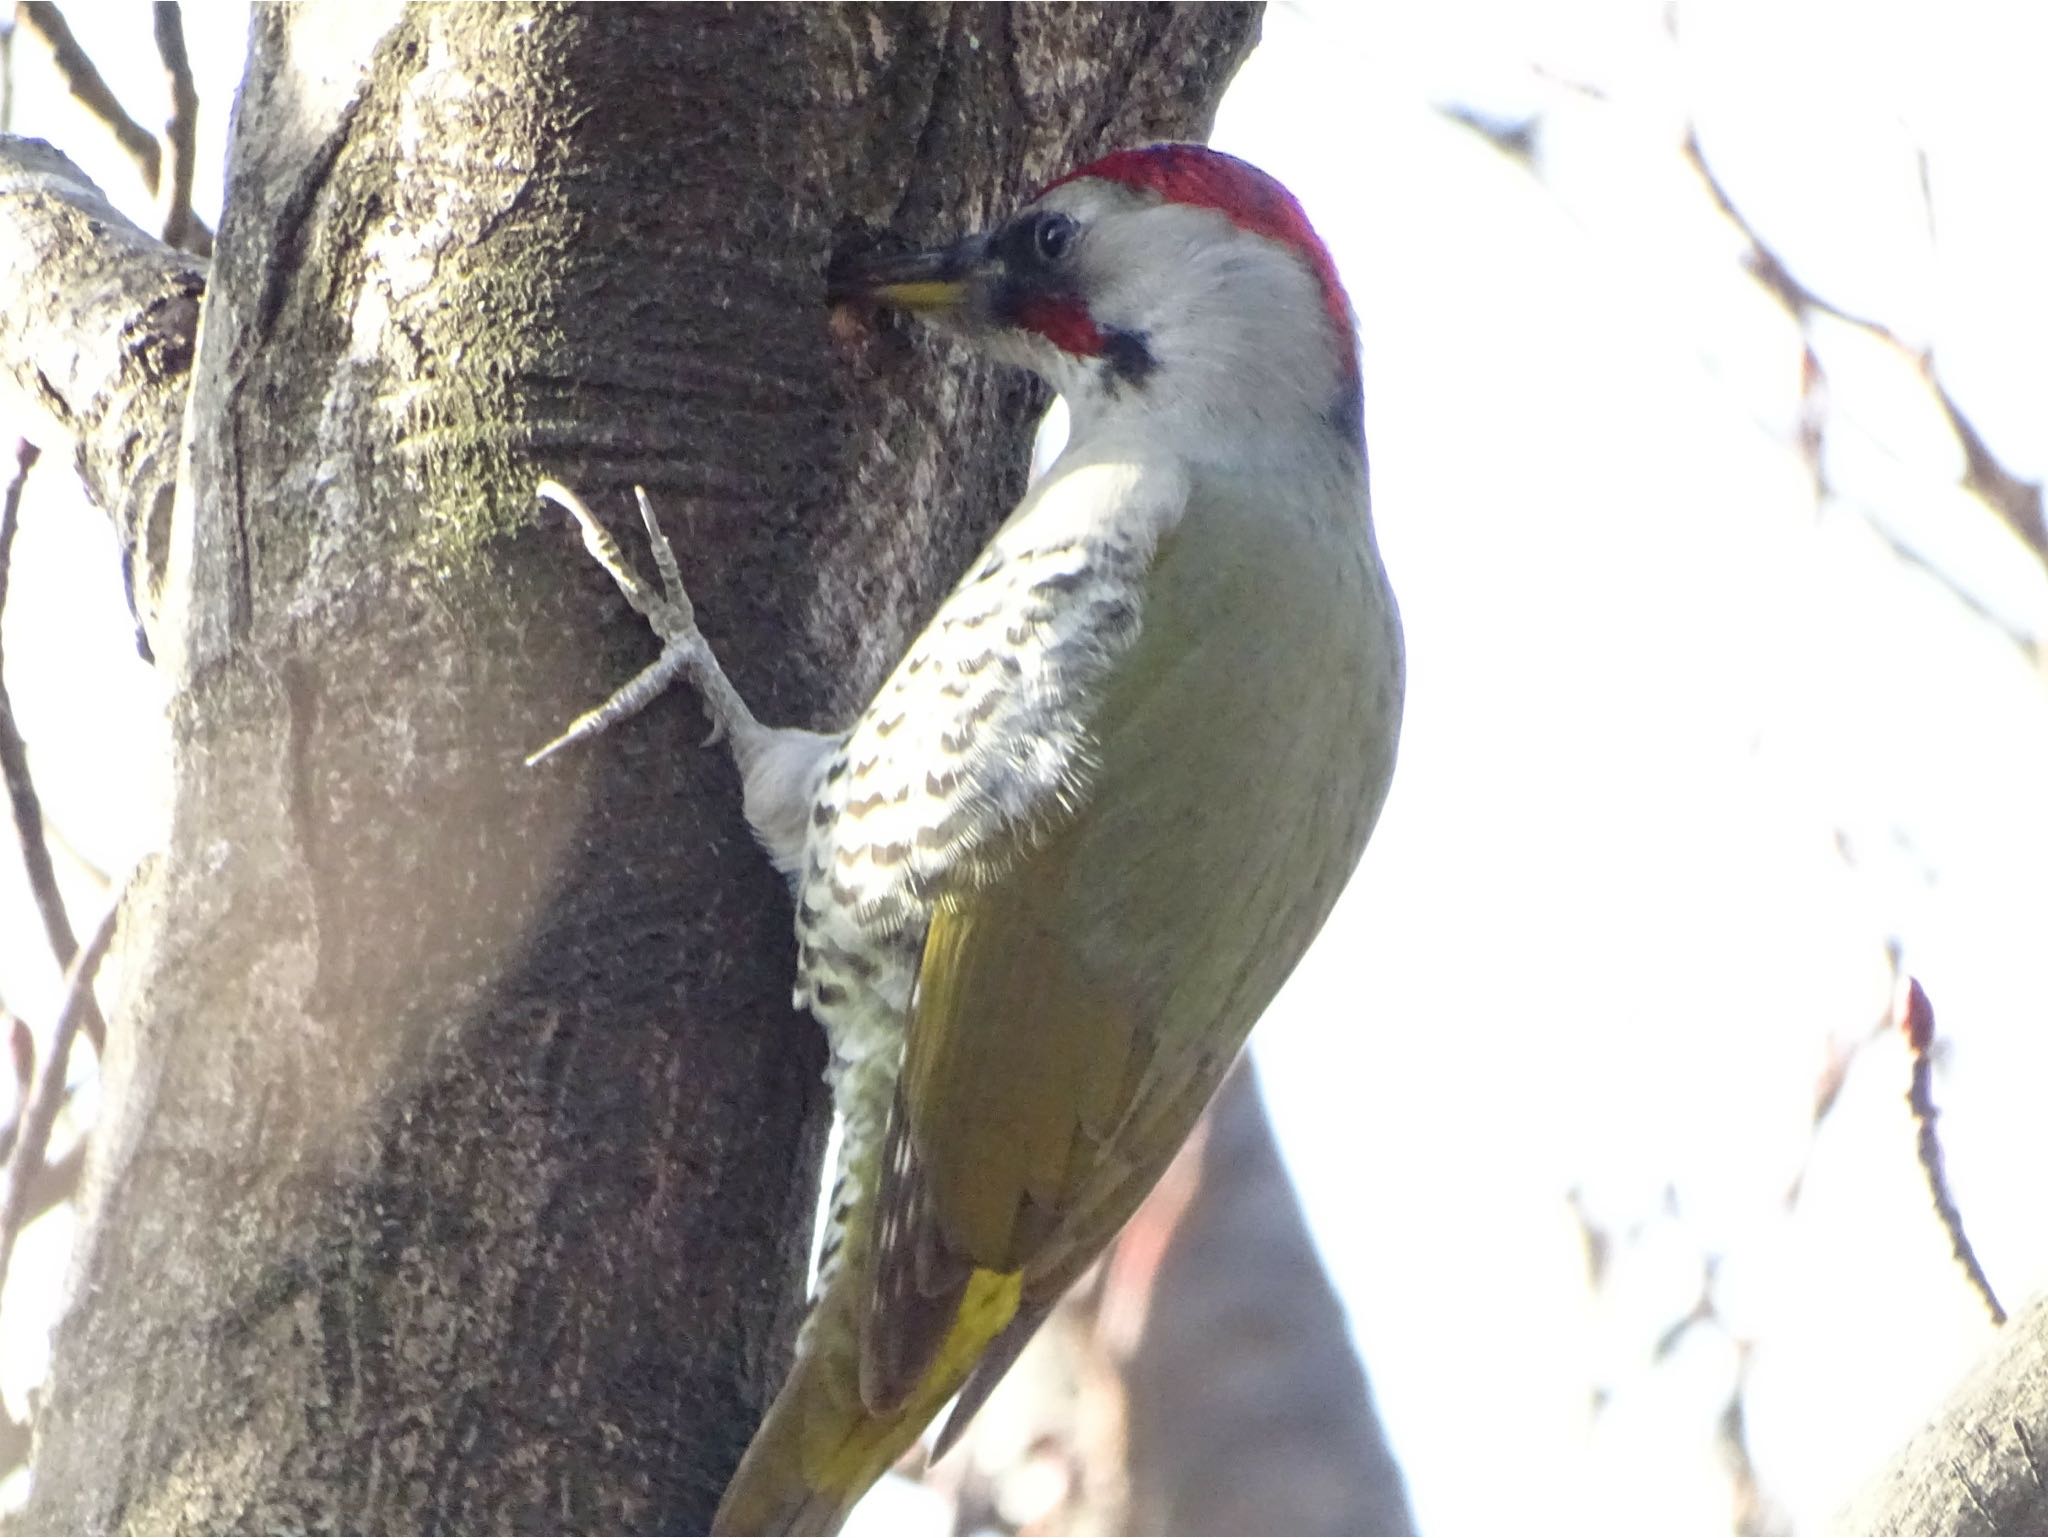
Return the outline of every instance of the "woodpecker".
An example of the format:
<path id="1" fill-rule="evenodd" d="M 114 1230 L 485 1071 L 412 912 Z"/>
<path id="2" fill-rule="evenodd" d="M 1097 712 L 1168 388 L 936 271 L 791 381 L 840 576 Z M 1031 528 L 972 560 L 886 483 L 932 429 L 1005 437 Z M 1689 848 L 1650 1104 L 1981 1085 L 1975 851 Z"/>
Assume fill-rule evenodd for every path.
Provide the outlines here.
<path id="1" fill-rule="evenodd" d="M 1371 528 L 1355 322 L 1331 258 L 1291 194 L 1254 166 L 1195 144 L 1161 144 L 1115 152 L 1056 179 L 1008 223 L 941 249 L 851 263 L 829 276 L 830 298 L 913 311 L 994 358 L 1036 370 L 1068 403 L 1070 437 L 847 731 L 762 726 L 713 658 L 644 492 L 639 500 L 662 587 L 642 584 L 589 510 L 564 486 L 543 483 L 663 642 L 661 658 L 534 759 L 628 716 L 682 675 L 694 682 L 739 766 L 747 821 L 796 896 L 797 1002 L 824 1026 L 842 1145 L 813 1298 L 792 1369 L 723 1497 L 717 1532 L 829 1532 L 956 1393 L 947 1447 L 1063 1293 L 1120 1230 L 1192 1128 L 1259 1016 L 1317 933 L 1362 854 L 1392 777 L 1405 680 L 1400 622 Z"/>

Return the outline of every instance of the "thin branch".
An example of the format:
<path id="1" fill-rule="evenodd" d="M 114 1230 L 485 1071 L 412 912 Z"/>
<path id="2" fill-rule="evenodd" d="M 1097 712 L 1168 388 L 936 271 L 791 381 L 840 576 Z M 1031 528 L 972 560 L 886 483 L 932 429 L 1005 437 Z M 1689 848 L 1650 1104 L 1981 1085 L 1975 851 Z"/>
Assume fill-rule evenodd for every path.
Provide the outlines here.
<path id="1" fill-rule="evenodd" d="M 58 968 L 68 967 L 77 952 L 77 942 L 58 886 L 47 840 L 42 809 L 29 767 L 26 745 L 14 716 L 5 680 L 4 643 L 0 643 L 0 770 L 20 846 L 23 867 Z M 40 452 L 24 439 L 17 444 L 15 469 L 0 500 L 0 612 L 4 612 L 19 505 L 29 472 Z M 82 1024 L 96 1051 L 104 1051 L 104 1023 L 88 995 Z"/>
<path id="2" fill-rule="evenodd" d="M 17 1088 L 14 1115 L 0 1130 L 0 1164 L 4 1164 L 16 1146 L 20 1126 L 34 1089 L 36 1058 L 33 1035 L 26 1023 L 9 1012 L 4 1013 Z M 84 1143 L 82 1138 L 56 1164 L 46 1164 L 30 1184 L 23 1226 L 76 1195 L 83 1169 Z M 73 1095 L 67 1090 L 65 1105 L 69 1105 Z"/>
<path id="3" fill-rule="evenodd" d="M 53 64 L 72 96 L 102 125 L 135 163 L 147 191 L 160 202 L 165 242 L 204 257 L 212 253 L 212 230 L 192 213 L 190 200 L 198 101 L 177 4 L 156 5 L 156 40 L 166 71 L 173 106 L 161 140 L 130 116 L 69 27 L 59 7 L 48 0 L 19 0 L 14 11 L 17 24 L 42 40 L 50 50 Z M 170 175 L 165 176 L 167 149 Z"/>
<path id="4" fill-rule="evenodd" d="M 65 995 L 50 1036 L 44 1062 L 30 1098 L 19 1119 L 17 1138 L 0 1179 L 0 1287 L 4 1284 L 15 1243 L 34 1206 L 35 1193 L 46 1171 L 44 1156 L 57 1113 L 67 1098 L 65 1081 L 70 1050 L 92 992 L 92 980 L 116 932 L 122 898 L 117 896 L 109 905 L 67 973 Z"/>
<path id="5" fill-rule="evenodd" d="M 1681 151 L 1724 216 L 1737 227 L 1749 245 L 1745 266 L 1796 320 L 1805 320 L 1811 312 L 1820 312 L 1872 334 L 1911 356 L 1919 356 L 1889 328 L 1875 319 L 1845 309 L 1829 301 L 1797 279 L 1737 207 L 1730 194 L 1709 167 L 1695 130 L 1689 128 Z"/>
<path id="6" fill-rule="evenodd" d="M 112 887 L 113 875 L 97 862 L 95 858 L 83 851 L 67 835 L 61 823 L 52 821 L 45 824 L 46 839 L 54 855 L 62 856 L 73 873 L 75 883 L 82 882 L 92 887 L 94 897 L 104 897 Z"/>
<path id="7" fill-rule="evenodd" d="M 1866 527 L 1901 564 L 1917 570 L 1939 585 L 1949 598 L 1978 620 L 2010 642 L 2034 668 L 2041 668 L 2043 660 L 2043 645 L 2031 633 L 2010 621 L 1984 600 L 1964 587 L 1947 571 L 1885 527 L 1877 518 L 1866 513 L 1863 520 Z M 1959 418 L 1954 418 L 1959 428 L 1968 426 Z"/>
<path id="8" fill-rule="evenodd" d="M 86 1155 L 86 1141 L 82 1136 L 55 1162 L 41 1162 L 35 1174 L 27 1181 L 20 1226 L 24 1229 L 52 1210 L 76 1198 L 81 1187 Z"/>
<path id="9" fill-rule="evenodd" d="M 1954 1255 L 1984 1303 L 1994 1324 L 2003 1326 L 2007 1318 L 1966 1235 L 1961 1217 L 1946 1180 L 1943 1159 L 1935 1125 L 1938 1112 L 1931 1100 L 1932 1047 L 1935 1027 L 1931 1004 L 1917 979 L 1908 977 L 1898 1020 L 1912 1055 L 1912 1077 L 1907 1099 L 1918 1129 L 1918 1157 L 1929 1186 L 1935 1209 L 1951 1242 Z"/>
<path id="10" fill-rule="evenodd" d="M 1963 484 L 1993 509 L 2039 555 L 2048 562 L 2048 509 L 2044 509 L 2043 485 L 2025 481 L 1998 461 L 1987 444 L 1935 376 L 1932 355 L 1923 355 L 1920 360 L 1922 374 L 1941 406 L 1966 455 Z"/>
<path id="11" fill-rule="evenodd" d="M 1695 1332 L 1718 1333 L 1735 1351 L 1735 1372 L 1714 1430 L 1714 1445 L 1730 1484 L 1736 1534 L 1756 1534 L 1790 1531 L 1789 1523 L 1766 1489 L 1750 1449 L 1744 1408 L 1754 1365 L 1754 1343 L 1738 1331 L 1718 1306 L 1720 1257 L 1701 1244 L 1698 1254 L 1699 1282 L 1694 1302 L 1651 1341 L 1647 1361 L 1654 1367 L 1667 1363 Z M 1608 1307 L 1618 1306 L 1608 1293 L 1614 1276 L 1609 1259 L 1620 1243 L 1639 1245 L 1652 1221 L 1671 1221 L 1691 1231 L 1674 1187 L 1666 1186 L 1659 1216 L 1630 1223 L 1618 1236 L 1590 1211 L 1580 1191 L 1566 1193 L 1571 1212 L 1578 1225 L 1587 1260 L 1590 1297 Z M 1591 1411 L 1598 1418 L 1613 1402 L 1614 1386 L 1595 1379 L 1591 1384 Z M 1834 1090 L 1823 1084 L 1820 1098 L 1832 1104 Z"/>
<path id="12" fill-rule="evenodd" d="M 8 1010 L 5 1015 L 9 1039 L 9 1048 L 16 1079 L 16 1115 L 26 1102 L 34 1078 L 35 1056 L 33 1035 L 25 1021 Z"/>
<path id="13" fill-rule="evenodd" d="M 159 192 L 162 240 L 203 256 L 211 254 L 212 234 L 195 216 L 191 205 L 198 98 L 186 46 L 180 5 L 174 0 L 157 0 L 153 7 L 156 46 L 165 69 L 172 112 L 165 125 L 162 142 L 168 169 Z"/>
<path id="14" fill-rule="evenodd" d="M 1885 324 L 1832 303 L 1796 278 L 1742 213 L 1708 165 L 1696 131 L 1689 129 L 1681 151 L 1717 205 L 1748 243 L 1747 269 L 1795 320 L 1803 324 L 1815 313 L 1827 315 L 1875 337 L 1912 362 L 1941 407 L 1960 443 L 1965 461 L 1961 485 L 1991 508 L 2044 564 L 2048 564 L 2048 515 L 2042 485 L 2025 481 L 2000 462 L 1940 380 L 1930 349 L 1911 347 Z"/>
<path id="15" fill-rule="evenodd" d="M 0 134 L 12 132 L 14 99 L 14 45 L 17 29 L 12 19 L 0 26 Z"/>
<path id="16" fill-rule="evenodd" d="M 1941 381 L 1930 349 L 1913 347 L 1879 320 L 1844 309 L 1801 282 L 1744 216 L 1708 164 L 1694 128 L 1688 128 L 1681 152 L 1714 202 L 1748 243 L 1743 265 L 1775 301 L 1803 328 L 1816 313 L 1826 315 L 1877 338 L 1910 362 L 1942 409 L 1962 449 L 1965 467 L 1958 483 L 1992 510 L 2016 534 L 2043 565 L 2048 567 L 2048 506 L 2042 485 L 2026 481 L 2000 462 Z M 1439 107 L 1445 116 L 1475 132 L 1534 175 L 1542 175 L 1535 152 L 1541 119 L 1502 125 L 1461 106 Z M 1949 592 L 2016 641 L 2032 661 L 2038 661 L 2036 646 L 1970 596 L 1953 578 L 1879 529 L 1895 552 L 1935 577 Z M 1800 427 L 1800 451 L 1818 481 L 1819 431 L 1810 411 Z M 1818 369 L 1809 347 L 1803 378 L 1803 399 L 1810 404 L 1818 383 Z M 1919 173 L 1931 240 L 1934 221 L 1925 152 L 1921 152 Z M 1598 100 L 1601 93 L 1561 82 Z"/>
<path id="17" fill-rule="evenodd" d="M 50 1211 L 76 1198 L 82 1181 L 87 1141 L 81 1137 L 57 1161 L 44 1163 L 28 1182 L 20 1227 L 25 1229 Z M 15 1145 L 17 1128 L 11 1125 L 0 1132 L 0 1160 L 4 1160 Z M 67 1108 L 75 1096 L 67 1094 L 66 1103 Z"/>
<path id="18" fill-rule="evenodd" d="M 156 193 L 161 175 L 161 150 L 156 137 L 134 120 L 125 110 L 70 29 L 59 7 L 48 0 L 20 0 L 16 7 L 16 23 L 43 40 L 51 50 L 54 64 L 73 98 L 106 127 L 125 152 L 136 162 L 148 192 Z"/>
<path id="19" fill-rule="evenodd" d="M 1503 116 L 1485 113 L 1475 107 L 1462 103 L 1441 103 L 1435 109 L 1442 115 L 1477 134 L 1507 159 L 1533 173 L 1537 172 L 1537 163 L 1541 118 L 1536 115 Z"/>
<path id="20" fill-rule="evenodd" d="M 1729 1334 L 1737 1355 L 1736 1382 L 1716 1423 L 1715 1446 L 1732 1488 L 1733 1532 L 1744 1536 L 1791 1532 L 1791 1523 L 1763 1484 L 1750 1447 L 1745 1406 L 1753 1354 L 1752 1342 Z"/>
<path id="21" fill-rule="evenodd" d="M 1816 1082 L 1805 1148 L 1782 1200 L 1788 1215 L 1797 1209 L 1827 1121 L 1838 1103 L 1852 1069 L 1864 1050 L 1882 1039 L 1894 1025 L 1890 1009 L 1879 1012 L 1873 1024 L 1861 1036 L 1845 1041 L 1831 1036 L 1827 1044 L 1827 1056 Z M 1888 938 L 1884 948 L 1896 992 L 1901 970 L 1902 949 L 1896 937 Z M 1846 862 L 1855 862 L 1839 829 L 1836 843 Z"/>

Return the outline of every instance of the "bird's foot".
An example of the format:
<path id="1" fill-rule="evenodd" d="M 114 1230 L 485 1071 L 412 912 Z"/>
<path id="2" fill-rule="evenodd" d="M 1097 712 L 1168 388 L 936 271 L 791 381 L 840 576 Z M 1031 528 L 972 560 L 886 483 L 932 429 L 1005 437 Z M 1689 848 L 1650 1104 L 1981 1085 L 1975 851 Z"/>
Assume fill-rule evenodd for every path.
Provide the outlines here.
<path id="1" fill-rule="evenodd" d="M 614 539 L 573 491 L 555 480 L 542 480 L 537 489 L 539 496 L 566 509 L 578 522 L 587 551 L 609 573 L 632 608 L 646 619 L 662 643 L 661 656 L 596 708 L 582 714 L 563 733 L 525 759 L 529 767 L 637 713 L 661 694 L 682 674 L 690 676 L 702 695 L 714 723 L 709 743 L 729 734 L 739 738 L 761 730 L 721 668 L 696 623 L 693 606 L 682 581 L 675 556 L 643 488 L 634 489 L 662 586 L 659 592 L 643 582 L 626 563 Z"/>

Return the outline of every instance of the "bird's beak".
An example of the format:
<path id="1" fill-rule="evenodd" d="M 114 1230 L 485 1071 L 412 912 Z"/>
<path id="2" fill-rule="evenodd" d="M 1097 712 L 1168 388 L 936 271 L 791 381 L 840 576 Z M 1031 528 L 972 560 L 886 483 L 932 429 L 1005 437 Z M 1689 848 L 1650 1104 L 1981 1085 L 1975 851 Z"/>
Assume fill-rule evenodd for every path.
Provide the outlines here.
<path id="1" fill-rule="evenodd" d="M 835 261 L 827 276 L 828 299 L 834 303 L 866 301 L 926 315 L 949 315 L 959 312 L 968 301 L 973 279 L 982 271 L 987 253 L 987 237 L 977 234 L 943 248 L 888 256 L 872 255 Z"/>

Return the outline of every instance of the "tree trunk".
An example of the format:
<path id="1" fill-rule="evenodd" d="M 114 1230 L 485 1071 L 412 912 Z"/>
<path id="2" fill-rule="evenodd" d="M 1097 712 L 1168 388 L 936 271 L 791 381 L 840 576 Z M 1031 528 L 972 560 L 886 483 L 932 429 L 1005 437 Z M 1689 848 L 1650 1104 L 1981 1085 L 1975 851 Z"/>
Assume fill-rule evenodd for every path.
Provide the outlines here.
<path id="1" fill-rule="evenodd" d="M 788 1357 L 827 1113 L 816 1027 L 791 1013 L 788 898 L 744 831 L 735 779 L 684 695 L 536 772 L 520 758 L 651 657 L 652 640 L 562 525 L 538 518 L 531 487 L 545 473 L 582 489 L 640 556 L 625 490 L 644 482 L 666 517 L 707 633 L 764 719 L 818 725 L 845 720 L 1020 489 L 1037 391 L 897 329 L 833 331 L 821 287 L 833 243 L 883 228 L 926 239 L 996 216 L 1057 170 L 1110 144 L 1200 133 L 1256 26 L 1254 8 L 480 7 L 337 5 L 257 9 L 184 439 L 155 636 L 174 683 L 175 807 L 167 847 L 132 894 L 81 1252 L 37 1440 L 32 1529 L 700 1529 Z"/>

